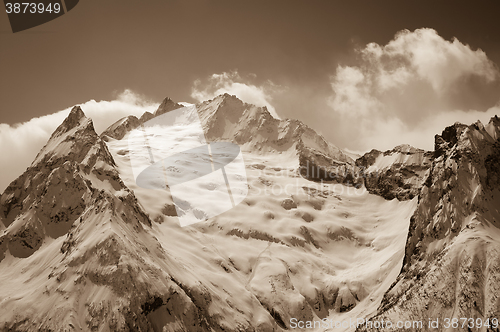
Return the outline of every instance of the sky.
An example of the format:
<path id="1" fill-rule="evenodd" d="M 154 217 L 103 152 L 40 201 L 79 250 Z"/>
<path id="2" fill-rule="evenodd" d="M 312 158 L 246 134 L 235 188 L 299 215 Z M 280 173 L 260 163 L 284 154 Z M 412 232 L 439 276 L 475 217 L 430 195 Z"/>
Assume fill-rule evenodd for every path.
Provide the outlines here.
<path id="1" fill-rule="evenodd" d="M 276 117 L 300 119 L 341 149 L 362 153 L 373 149 L 386 150 L 405 143 L 432 151 L 435 134 L 457 121 L 468 123 L 483 121 L 500 112 L 500 26 L 498 1 L 376 1 L 256 0 L 252 1 L 84 0 L 65 15 L 43 25 L 12 34 L 6 14 L 0 14 L 0 153 L 0 191 L 26 168 L 71 107 L 78 104 L 94 121 L 100 131 L 120 117 L 153 109 L 167 96 L 178 102 L 195 103 L 225 92 L 236 95 L 244 101 L 267 107 Z"/>

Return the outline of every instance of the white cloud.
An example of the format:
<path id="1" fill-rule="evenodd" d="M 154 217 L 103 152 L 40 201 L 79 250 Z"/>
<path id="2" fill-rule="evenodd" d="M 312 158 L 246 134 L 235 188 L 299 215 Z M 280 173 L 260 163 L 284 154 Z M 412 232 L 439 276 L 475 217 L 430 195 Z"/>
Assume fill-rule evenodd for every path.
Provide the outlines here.
<path id="1" fill-rule="evenodd" d="M 53 131 L 62 123 L 69 113 L 70 108 L 48 115 L 32 119 L 25 123 L 13 125 L 4 124 L 0 124 L 0 150 L 2 153 L 0 156 L 0 168 L 2 171 L 0 178 L 0 193 L 30 165 L 41 148 L 45 145 Z M 92 118 L 97 133 L 100 133 L 113 123 L 124 116 L 133 115 L 140 117 L 146 111 L 154 111 L 159 105 L 146 100 L 144 97 L 129 90 L 125 90 L 117 96 L 116 100 L 108 101 L 98 101 L 92 100 L 80 105 L 86 116 Z"/>
<path id="2" fill-rule="evenodd" d="M 211 99 L 221 94 L 227 93 L 236 96 L 243 101 L 261 107 L 266 106 L 268 110 L 275 118 L 279 118 L 274 107 L 271 103 L 273 94 L 281 88 L 269 81 L 265 84 L 259 86 L 251 84 L 240 76 L 237 71 L 229 73 L 225 72 L 221 74 L 214 74 L 208 78 L 207 82 L 203 84 L 201 80 L 196 80 L 192 89 L 191 97 L 201 102 Z M 255 80 L 255 74 L 249 75 Z"/>
<path id="3" fill-rule="evenodd" d="M 377 119 L 373 120 L 370 126 L 370 130 L 365 133 L 363 139 L 368 142 L 374 147 L 378 147 L 382 150 L 390 149 L 399 144 L 406 143 L 416 147 L 423 148 L 427 150 L 433 150 L 434 146 L 434 136 L 441 133 L 446 127 L 458 122 L 469 125 L 479 120 L 484 124 L 487 124 L 491 118 L 496 115 L 500 115 L 500 106 L 489 108 L 486 112 L 478 111 L 467 111 L 459 110 L 437 113 L 424 119 L 421 123 L 416 126 L 409 125 L 397 118 L 393 118 L 385 120 Z"/>
<path id="4" fill-rule="evenodd" d="M 332 82 L 332 87 L 336 94 L 335 98 L 332 101 L 332 105 L 335 109 L 338 112 L 345 115 L 354 115 L 356 116 L 367 115 L 372 111 L 381 106 L 378 101 L 370 96 L 370 85 L 366 80 L 368 79 L 361 70 L 357 68 L 347 66 L 345 67 L 339 66 L 336 75 L 334 82 Z"/>
<path id="5" fill-rule="evenodd" d="M 398 57 L 404 59 L 403 64 L 409 63 L 410 67 L 408 71 L 412 71 L 416 73 L 418 77 L 428 81 L 436 91 L 448 88 L 458 79 L 463 76 L 472 75 L 482 76 L 485 80 L 490 81 L 494 80 L 496 75 L 493 63 L 489 61 L 485 53 L 481 50 L 474 51 L 467 45 L 463 44 L 455 38 L 452 43 L 441 38 L 434 29 L 419 29 L 412 32 L 406 30 L 402 31 L 396 35 L 396 38 L 383 47 L 376 44 L 370 44 L 365 51 L 366 55 L 370 56 L 370 50 L 379 49 L 378 52 L 371 53 L 378 61 L 382 62 L 383 55 L 387 57 L 389 62 Z M 412 77 L 408 74 L 407 78 Z"/>
<path id="6" fill-rule="evenodd" d="M 499 100 L 500 74 L 494 63 L 490 61 L 482 50 L 475 50 L 455 39 L 448 41 L 439 36 L 434 29 L 418 29 L 413 32 L 407 30 L 399 32 L 387 45 L 369 44 L 359 52 L 360 58 L 357 66 L 338 66 L 335 74 L 331 78 L 331 86 L 334 94 L 328 101 L 336 121 L 344 136 L 346 132 L 354 133 L 347 139 L 336 137 L 340 142 L 336 143 L 354 150 L 389 149 L 399 144 L 406 143 L 429 150 L 433 149 L 434 135 L 441 132 L 444 128 L 457 121 L 469 124 L 479 119 L 483 121 L 498 113 L 498 107 L 491 107 Z"/>

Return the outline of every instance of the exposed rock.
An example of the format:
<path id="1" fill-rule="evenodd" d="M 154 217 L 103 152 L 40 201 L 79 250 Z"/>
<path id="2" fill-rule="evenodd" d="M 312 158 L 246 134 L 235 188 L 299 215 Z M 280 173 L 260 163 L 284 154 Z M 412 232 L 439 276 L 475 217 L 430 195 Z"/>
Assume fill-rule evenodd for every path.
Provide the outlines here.
<path id="1" fill-rule="evenodd" d="M 54 132 L 31 166 L 17 179 L 10 184 L 0 198 L 0 218 L 6 228 L 10 226 L 1 237 L 3 248 L 0 252 L 0 260 L 3 259 L 6 250 L 16 257 L 28 257 L 38 249 L 45 237 L 56 238 L 65 235 L 87 207 L 92 205 L 102 188 L 106 188 L 110 192 L 121 190 L 128 191 L 114 168 L 114 161 L 102 140 L 98 137 L 93 128 L 92 121 L 86 117 L 80 107 L 75 107 L 64 121 Z"/>
<path id="2" fill-rule="evenodd" d="M 177 216 L 177 213 L 176 209 L 175 204 L 165 204 L 162 210 L 162 213 L 167 216 Z"/>
<path id="3" fill-rule="evenodd" d="M 376 194 L 390 200 L 396 198 L 400 200 L 404 200 L 411 199 L 418 195 L 422 187 L 432 160 L 432 153 L 406 145 L 400 145 L 391 150 L 383 152 L 373 150 L 356 160 L 356 165 L 360 168 L 359 172 L 364 178 L 364 183 L 367 189 L 371 193 Z"/>
<path id="4" fill-rule="evenodd" d="M 344 315 L 370 315 L 400 270 L 404 250 L 404 265 L 398 278 L 386 294 L 373 319 L 408 320 L 451 317 L 498 318 L 500 305 L 500 221 L 498 208 L 500 196 L 500 121 L 495 116 L 486 127 L 479 122 L 471 126 L 455 125 L 436 139 L 436 159 L 429 153 L 407 146 L 400 146 L 384 153 L 374 150 L 354 162 L 312 130 L 298 121 L 274 119 L 265 109 L 243 103 L 233 96 L 225 95 L 195 106 L 210 140 L 230 140 L 253 152 L 252 166 L 247 165 L 248 187 L 254 195 L 232 209 L 206 222 L 183 228 L 174 222 L 177 211 L 192 210 L 195 216 L 204 217 L 202 210 L 183 201 L 176 201 L 177 209 L 171 197 L 158 191 L 139 192 L 129 174 L 121 168 L 130 155 L 122 141 L 110 140 L 108 145 L 95 133 L 92 122 L 76 107 L 56 131 L 28 170 L 8 187 L 0 197 L 0 260 L 1 268 L 0 331 L 60 331 L 78 329 L 86 331 L 283 331 L 291 328 L 290 318 L 319 321 L 337 314 L 360 309 Z M 405 199 L 414 194 L 420 199 L 407 202 L 387 201 L 373 195 L 338 192 L 338 185 L 312 183 L 285 172 L 289 166 L 271 164 L 271 158 L 287 153 L 287 161 L 306 171 L 320 171 L 304 175 L 309 180 L 339 182 L 358 186 L 364 183 L 358 174 L 380 172 L 387 183 L 366 183 L 370 191 L 392 197 Z M 257 193 L 284 184 L 294 189 L 294 194 L 282 193 L 273 198 Z M 140 120 L 129 119 L 109 131 L 121 137 Z M 167 99 L 152 117 L 180 106 Z M 154 224 L 144 210 L 157 212 Z M 409 220 L 413 213 L 408 237 L 405 243 Z"/>
<path id="5" fill-rule="evenodd" d="M 154 113 L 149 112 L 145 112 L 139 119 L 132 115 L 121 119 L 116 122 L 107 128 L 100 136 L 105 140 L 109 137 L 120 140 L 130 131 L 138 127 L 139 125 L 148 121 L 155 117 L 160 115 L 182 107 L 183 106 L 174 102 L 167 96 L 162 102 Z"/>
<path id="6" fill-rule="evenodd" d="M 281 206 L 285 209 L 288 210 L 297 208 L 297 204 L 296 203 L 293 199 L 289 198 L 287 199 L 286 199 L 281 202 Z"/>
<path id="7" fill-rule="evenodd" d="M 375 149 L 370 150 L 372 151 L 366 153 L 355 161 L 356 166 L 367 168 L 374 164 L 378 157 L 382 154 L 384 154 L 380 151 Z"/>

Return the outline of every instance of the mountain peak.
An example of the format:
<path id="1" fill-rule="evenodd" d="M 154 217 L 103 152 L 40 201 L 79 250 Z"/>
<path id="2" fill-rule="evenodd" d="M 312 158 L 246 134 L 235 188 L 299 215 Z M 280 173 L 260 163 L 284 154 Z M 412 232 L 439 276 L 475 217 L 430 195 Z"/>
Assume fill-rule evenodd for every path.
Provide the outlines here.
<path id="1" fill-rule="evenodd" d="M 238 99 L 237 96 L 233 95 L 228 94 L 230 93 L 225 92 L 225 93 L 218 95 L 213 99 L 222 99 L 231 98 Z"/>
<path id="2" fill-rule="evenodd" d="M 55 130 L 46 144 L 41 150 L 31 165 L 33 166 L 41 162 L 44 164 L 51 162 L 55 162 L 60 158 L 59 162 L 64 162 L 65 158 L 70 155 L 76 155 L 80 157 L 76 158 L 81 161 L 88 151 L 98 138 L 91 119 L 86 117 L 80 106 L 75 106 L 60 126 Z"/>
<path id="3" fill-rule="evenodd" d="M 131 130 L 137 128 L 141 124 L 141 120 L 135 116 L 131 115 L 130 116 L 122 118 L 107 128 L 100 136 L 106 141 L 108 141 L 109 137 L 120 140 Z M 153 115 L 151 113 L 147 112 L 146 113 Z"/>
<path id="4" fill-rule="evenodd" d="M 126 133 L 136 128 L 141 124 L 146 122 L 152 119 L 157 116 L 164 114 L 176 109 L 184 107 L 183 105 L 174 102 L 170 97 L 166 97 L 158 107 L 156 111 L 153 113 L 146 111 L 139 119 L 135 116 L 131 115 L 120 119 L 107 128 L 106 130 L 102 132 L 101 137 L 107 141 L 109 137 L 120 140 L 126 135 Z"/>
<path id="5" fill-rule="evenodd" d="M 223 99 L 236 99 L 242 101 L 235 95 L 230 95 L 229 93 L 225 93 L 218 96 L 221 97 Z"/>
<path id="6" fill-rule="evenodd" d="M 491 118 L 487 125 L 486 124 L 485 129 L 489 134 L 492 138 L 497 139 L 500 137 L 500 120 L 496 114 L 495 116 Z"/>
<path id="7" fill-rule="evenodd" d="M 177 103 L 175 103 L 170 97 L 166 97 L 159 106 L 157 110 L 154 112 L 154 116 L 157 116 L 171 111 L 175 109 L 177 109 L 182 107 L 184 106 Z"/>
<path id="8" fill-rule="evenodd" d="M 401 144 L 390 150 L 384 152 L 384 155 L 388 155 L 392 153 L 400 153 L 408 155 L 409 154 L 421 153 L 425 152 L 424 150 L 416 148 L 408 144 Z"/>
<path id="9" fill-rule="evenodd" d="M 207 104 L 218 103 L 219 105 L 223 105 L 224 103 L 229 102 L 237 103 L 243 105 L 250 105 L 244 102 L 235 95 L 231 95 L 228 93 L 224 93 L 216 96 L 212 99 L 202 102 L 202 104 Z"/>
<path id="10" fill-rule="evenodd" d="M 487 317 L 498 316 L 498 300 L 489 294 L 497 294 L 499 264 L 498 255 L 490 255 L 491 252 L 498 252 L 499 244 L 497 240 L 500 216 L 497 206 L 500 199 L 499 182 L 500 147 L 498 118 L 492 118 L 486 127 L 479 121 L 469 125 L 456 123 L 444 129 L 441 135 L 436 135 L 434 157 L 430 162 L 424 177 L 425 181 L 418 192 L 417 206 L 411 217 L 402 268 L 400 274 L 386 293 L 378 309 L 378 314 L 372 317 L 373 321 L 395 321 L 410 317 L 453 317 L 458 312 L 461 317 Z M 415 168 L 411 167 L 401 176 L 415 172 Z M 362 328 L 357 330 L 366 332 L 376 330 L 371 328 Z M 424 161 L 430 155 L 426 152 Z M 426 163 L 420 163 L 421 170 Z M 381 189 L 385 183 L 379 183 Z"/>
<path id="11" fill-rule="evenodd" d="M 214 121 L 226 119 L 232 123 L 236 123 L 246 110 L 255 109 L 258 107 L 256 106 L 245 103 L 235 96 L 224 93 L 210 100 L 197 104 L 197 107 L 200 118 L 204 123 L 210 123 Z"/>
<path id="12" fill-rule="evenodd" d="M 70 112 L 68 118 L 74 118 L 79 120 L 80 119 L 85 117 L 85 115 L 83 111 L 80 106 L 74 106 Z"/>
<path id="13" fill-rule="evenodd" d="M 80 106 L 74 106 L 71 110 L 66 118 L 61 124 L 52 134 L 51 138 L 55 137 L 60 136 L 81 125 L 85 124 L 85 126 L 92 126 L 92 130 L 94 130 L 94 126 L 91 119 L 86 117 L 82 110 Z"/>
<path id="14" fill-rule="evenodd" d="M 80 106 L 74 106 L 65 120 L 63 121 L 62 125 L 69 129 L 73 128 L 82 123 L 82 121 L 91 119 L 87 118 Z"/>

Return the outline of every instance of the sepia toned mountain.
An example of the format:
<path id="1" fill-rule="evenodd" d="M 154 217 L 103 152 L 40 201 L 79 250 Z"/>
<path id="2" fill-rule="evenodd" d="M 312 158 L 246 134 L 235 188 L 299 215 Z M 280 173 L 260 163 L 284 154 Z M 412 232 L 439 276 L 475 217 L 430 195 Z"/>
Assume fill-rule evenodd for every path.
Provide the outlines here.
<path id="1" fill-rule="evenodd" d="M 52 135 L 26 172 L 11 183 L 0 198 L 0 331 L 275 331 L 298 330 L 297 322 L 347 321 L 358 318 L 376 320 L 420 320 L 462 317 L 489 319 L 500 317 L 500 159 L 500 120 L 495 116 L 486 126 L 478 122 L 472 125 L 454 124 L 436 136 L 435 152 L 428 152 L 404 145 L 385 152 L 372 151 L 355 160 L 300 121 L 274 118 L 265 108 L 245 103 L 228 93 L 190 107 L 165 99 L 156 112 L 123 118 L 98 135 L 91 121 L 77 105 Z M 199 119 L 207 142 L 233 142 L 242 149 L 249 195 L 238 205 L 208 220 L 181 228 L 175 202 L 169 189 L 143 189 L 135 182 L 133 146 L 144 144 L 144 138 L 130 134 L 142 124 L 173 111 L 192 113 L 176 124 L 176 136 L 164 135 L 161 123 L 154 134 L 167 146 L 182 148 L 182 143 L 193 139 L 191 119 Z"/>

